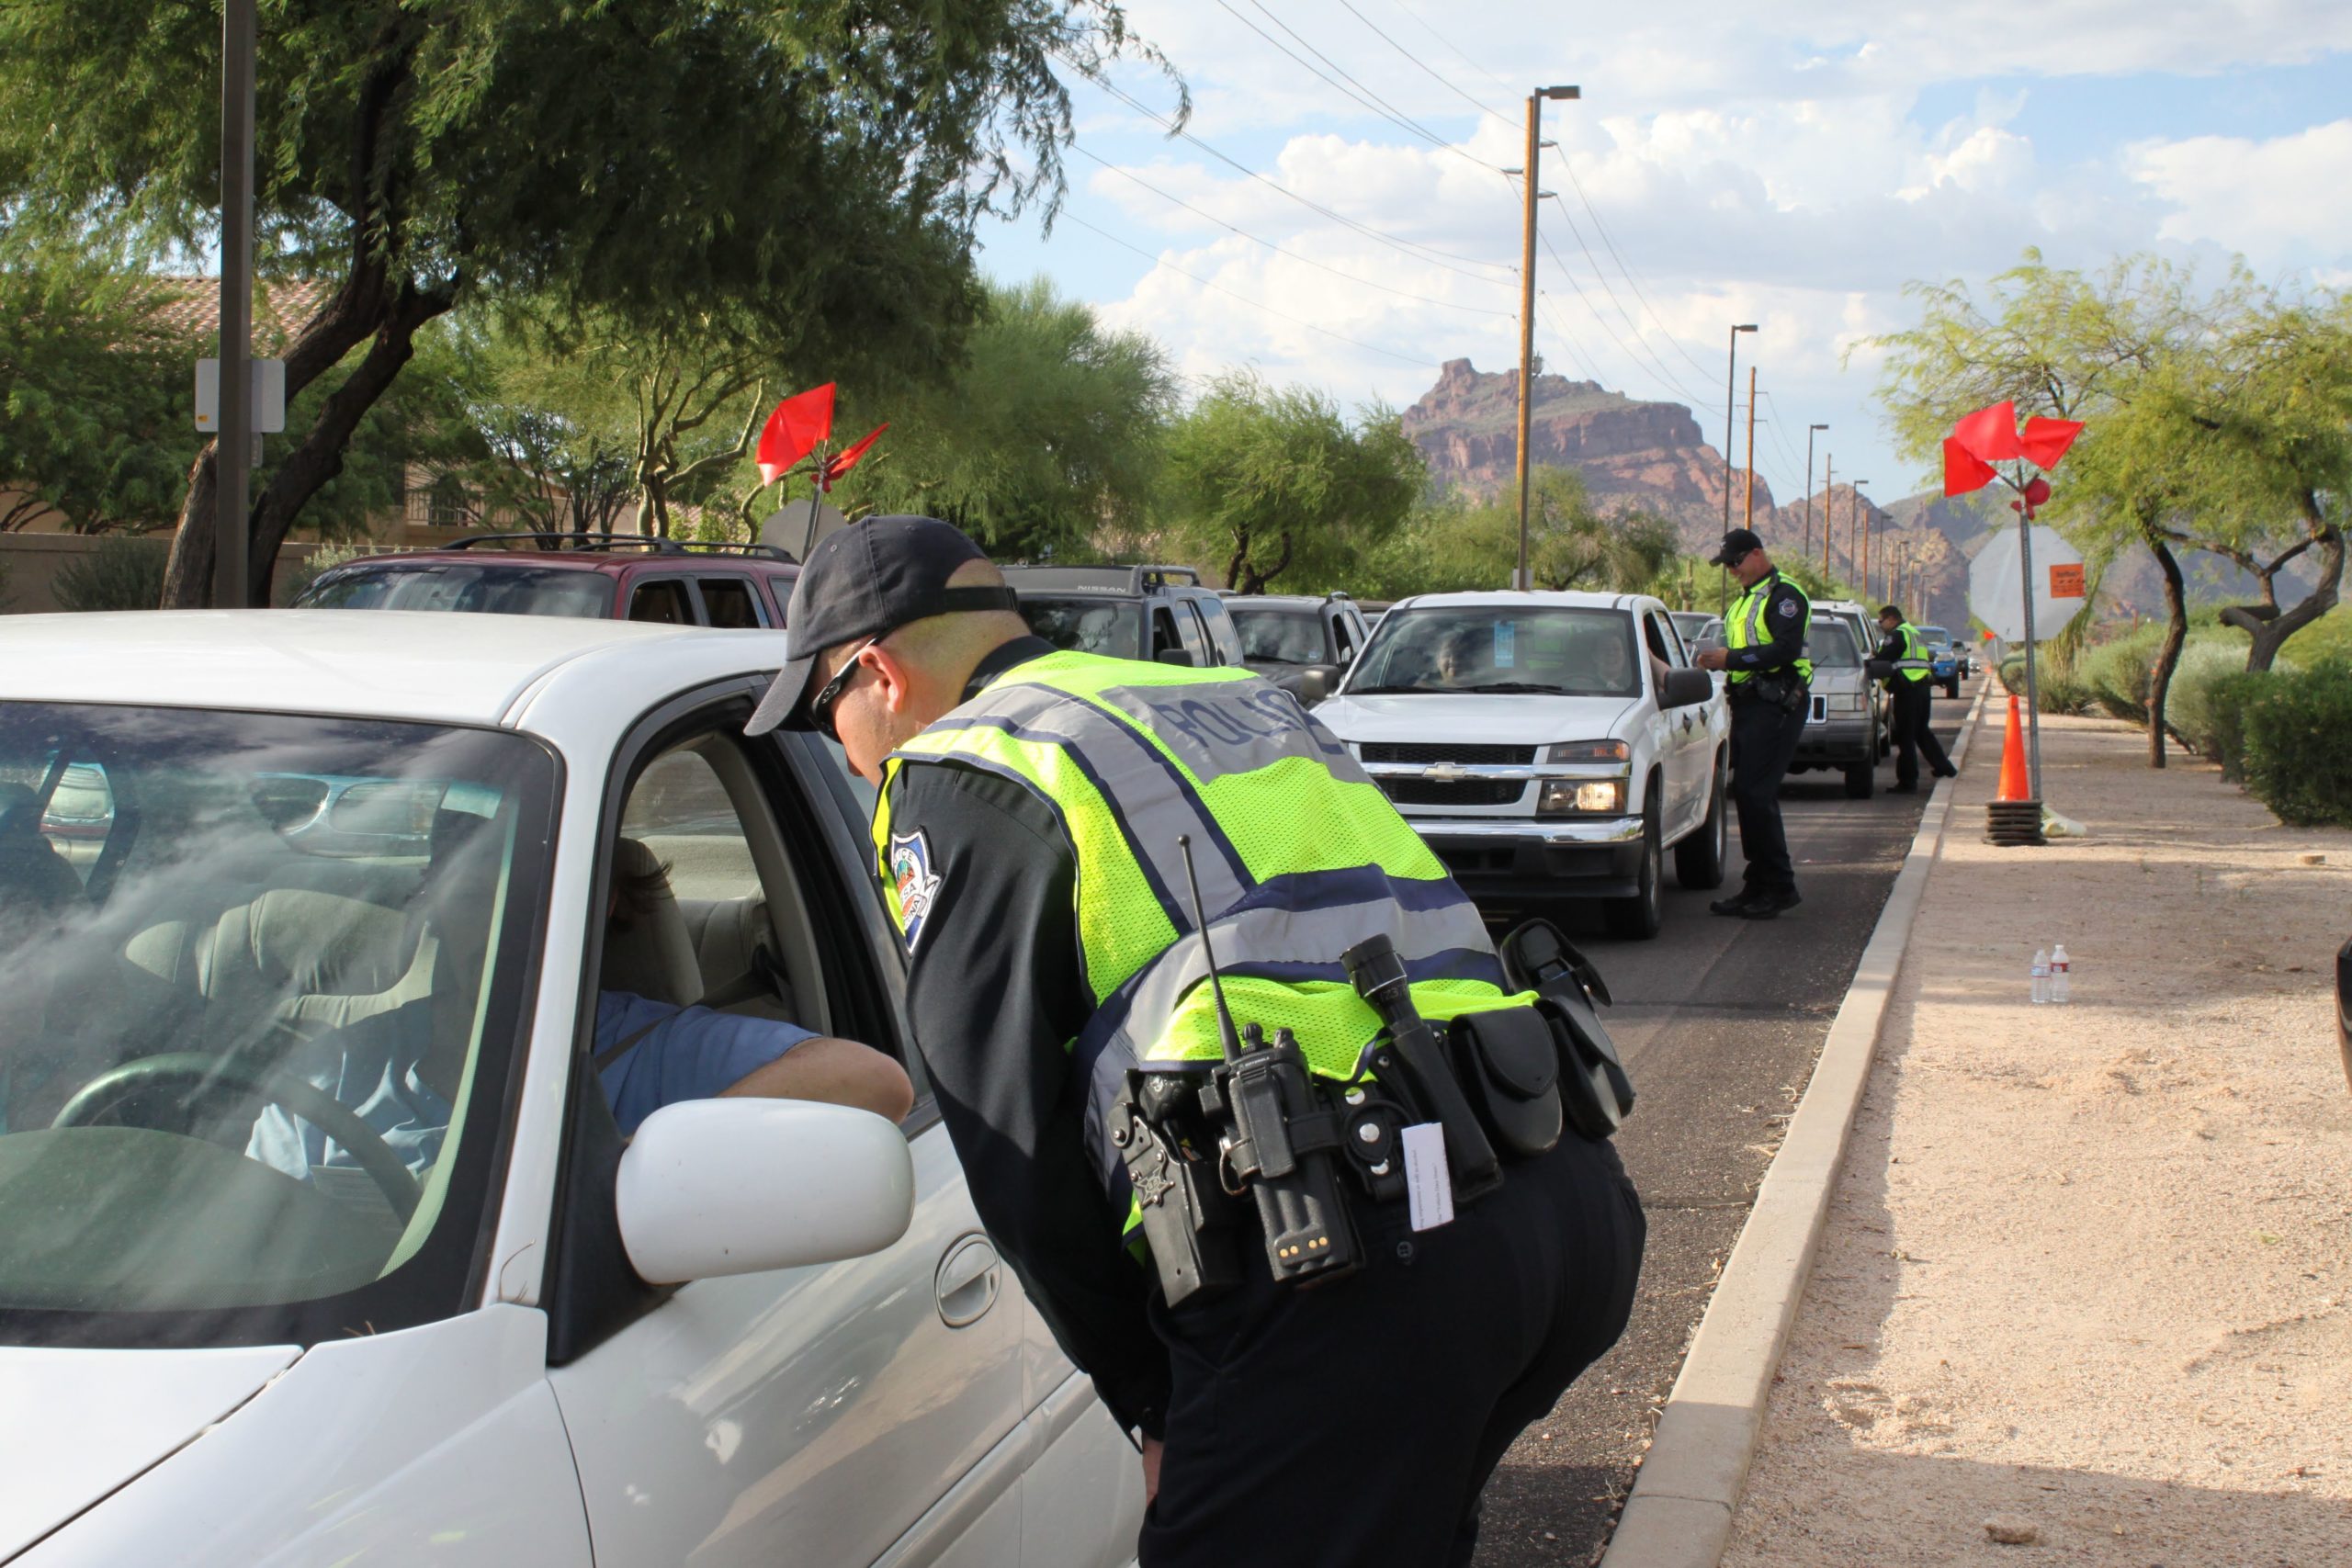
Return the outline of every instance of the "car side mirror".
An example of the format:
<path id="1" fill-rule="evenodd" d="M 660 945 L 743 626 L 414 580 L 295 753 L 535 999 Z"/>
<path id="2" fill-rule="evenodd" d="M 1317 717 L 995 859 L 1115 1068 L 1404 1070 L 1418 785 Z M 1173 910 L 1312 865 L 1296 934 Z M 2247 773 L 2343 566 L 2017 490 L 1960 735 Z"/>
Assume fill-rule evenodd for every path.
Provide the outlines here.
<path id="1" fill-rule="evenodd" d="M 823 1103 L 744 1097 L 677 1102 L 656 1111 L 640 1125 L 620 1161 L 616 1191 L 618 1227 L 633 1269 L 650 1283 L 662 1284 L 827 1263 L 882 1251 L 902 1237 L 913 1214 L 914 1177 L 906 1138 L 895 1124 L 868 1111 Z"/>
<path id="2" fill-rule="evenodd" d="M 1304 705 L 1311 706 L 1327 699 L 1336 688 L 1344 672 L 1344 667 L 1338 665 L 1312 665 L 1302 668 L 1299 676 L 1299 698 Z"/>
<path id="3" fill-rule="evenodd" d="M 1155 655 L 1155 662 L 1164 665 L 1190 668 L 1195 665 L 1194 657 L 1190 651 L 1182 648 L 1168 648 L 1160 650 Z"/>
<path id="4" fill-rule="evenodd" d="M 1881 681 L 1891 679 L 1895 671 L 1894 661 L 1871 659 L 1865 660 L 1863 666 L 1867 680 Z"/>
<path id="5" fill-rule="evenodd" d="M 1713 695 L 1715 688 L 1711 673 L 1702 670 L 1675 668 L 1668 670 L 1660 689 L 1658 705 L 1663 710 L 1702 704 Z"/>

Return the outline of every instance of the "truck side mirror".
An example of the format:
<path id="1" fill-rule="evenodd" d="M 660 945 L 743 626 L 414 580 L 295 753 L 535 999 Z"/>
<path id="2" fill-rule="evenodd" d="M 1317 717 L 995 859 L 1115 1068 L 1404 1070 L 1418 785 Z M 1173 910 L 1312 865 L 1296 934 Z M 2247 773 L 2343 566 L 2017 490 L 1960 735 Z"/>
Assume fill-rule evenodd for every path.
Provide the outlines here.
<path id="1" fill-rule="evenodd" d="M 1692 669 L 1668 669 L 1661 684 L 1658 698 L 1660 709 L 1669 709 L 1697 705 L 1707 701 L 1714 693 L 1713 681 L 1708 671 Z"/>
<path id="2" fill-rule="evenodd" d="M 1303 667 L 1299 676 L 1299 698 L 1304 705 L 1312 706 L 1327 699 L 1335 689 L 1343 672 L 1343 667 L 1336 665 L 1315 665 Z"/>
<path id="3" fill-rule="evenodd" d="M 1155 655 L 1155 662 L 1164 665 L 1190 668 L 1195 666 L 1195 660 L 1189 650 L 1179 647 L 1163 649 Z"/>

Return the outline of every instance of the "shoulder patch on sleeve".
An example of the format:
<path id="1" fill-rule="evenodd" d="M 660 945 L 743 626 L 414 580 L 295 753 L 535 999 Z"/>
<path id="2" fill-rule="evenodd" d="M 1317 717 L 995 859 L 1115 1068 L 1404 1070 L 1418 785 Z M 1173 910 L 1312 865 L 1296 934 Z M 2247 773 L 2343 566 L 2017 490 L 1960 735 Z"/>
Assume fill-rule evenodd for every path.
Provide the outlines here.
<path id="1" fill-rule="evenodd" d="M 1798 609 L 1798 602 L 1792 597 L 1781 599 L 1777 613 L 1785 617 L 1796 615 Z"/>
<path id="2" fill-rule="evenodd" d="M 900 911 L 903 938 L 910 952 L 916 945 L 943 879 L 932 868 L 931 853 L 926 834 L 920 829 L 913 833 L 890 837 L 888 863 Z"/>

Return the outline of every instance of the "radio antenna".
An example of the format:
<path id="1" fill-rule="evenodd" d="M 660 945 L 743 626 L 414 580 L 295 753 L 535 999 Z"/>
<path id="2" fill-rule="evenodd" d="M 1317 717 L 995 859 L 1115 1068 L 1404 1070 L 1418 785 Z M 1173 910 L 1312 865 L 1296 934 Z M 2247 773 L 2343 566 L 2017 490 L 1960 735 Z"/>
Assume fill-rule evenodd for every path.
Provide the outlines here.
<path id="1" fill-rule="evenodd" d="M 1181 833 L 1175 840 L 1185 868 L 1190 897 L 1212 987 L 1221 1045 L 1227 1062 L 1238 1060 L 1241 1053 L 1239 1037 L 1222 988 L 1221 977 L 1215 955 L 1188 836 Z"/>

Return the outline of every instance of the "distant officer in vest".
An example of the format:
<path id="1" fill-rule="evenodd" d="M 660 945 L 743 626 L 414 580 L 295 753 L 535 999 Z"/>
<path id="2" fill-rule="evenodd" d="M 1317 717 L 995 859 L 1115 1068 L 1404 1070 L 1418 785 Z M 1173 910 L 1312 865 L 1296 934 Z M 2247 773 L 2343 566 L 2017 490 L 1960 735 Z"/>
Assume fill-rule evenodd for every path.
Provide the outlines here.
<path id="1" fill-rule="evenodd" d="M 1254 1209 L 1237 1283 L 1171 1305 L 1136 1223 L 1146 1198 L 1105 1130 L 1136 1066 L 1223 1059 L 1178 837 L 1187 839 L 1232 1015 L 1294 1031 L 1326 1104 L 1382 1024 L 1351 985 L 1339 955 L 1374 933 L 1393 939 L 1416 1007 L 1431 1021 L 1527 1002 L 1510 993 L 1478 913 L 1340 743 L 1285 694 L 1239 669 L 1190 669 L 1060 650 L 1031 634 L 999 571 L 961 532 L 930 518 L 880 517 L 848 527 L 817 546 L 791 597 L 784 667 L 749 728 L 807 728 L 838 739 L 854 770 L 881 791 L 873 829 L 884 897 L 909 948 L 908 1016 L 979 1215 L 1049 1328 L 1139 1448 L 1149 1506 L 1137 1551 L 1144 1567 L 1469 1562 L 1483 1485 L 1510 1441 L 1622 1333 L 1631 1306 L 1645 1226 L 1612 1146 L 1568 1133 L 1442 1224 L 1413 1230 L 1404 1197 L 1353 1206 L 1363 1266 L 1328 1282 L 1276 1282 Z"/>
<path id="2" fill-rule="evenodd" d="M 1894 666 L 1887 682 L 1893 697 L 1892 727 L 1897 751 L 1895 793 L 1917 793 L 1919 757 L 1924 754 L 1935 778 L 1952 776 L 1955 773 L 1931 728 L 1932 696 L 1932 660 L 1921 633 L 1905 621 L 1898 605 L 1883 605 L 1877 618 L 1885 640 L 1871 657 Z"/>
<path id="3" fill-rule="evenodd" d="M 1731 790 L 1737 814 L 1745 870 L 1741 892 L 1709 905 L 1714 914 L 1760 919 L 1774 918 L 1800 903 L 1778 795 L 1805 726 L 1812 665 L 1803 655 L 1810 623 L 1810 602 L 1803 591 L 1776 570 L 1755 532 L 1736 528 L 1726 534 L 1712 562 L 1729 569 L 1744 590 L 1724 615 L 1725 647 L 1701 651 L 1695 661 L 1702 669 L 1726 671 L 1731 714 Z"/>

